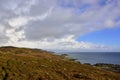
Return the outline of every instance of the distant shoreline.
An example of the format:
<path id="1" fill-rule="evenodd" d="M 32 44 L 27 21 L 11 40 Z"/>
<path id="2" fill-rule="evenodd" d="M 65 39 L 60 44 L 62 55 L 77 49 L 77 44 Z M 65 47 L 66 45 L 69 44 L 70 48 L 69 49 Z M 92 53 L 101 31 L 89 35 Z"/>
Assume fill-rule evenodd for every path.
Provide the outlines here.
<path id="1" fill-rule="evenodd" d="M 70 57 L 69 56 L 68 54 L 62 54 L 59 56 L 63 56 L 62 57 L 70 59 L 72 61 L 73 61 L 77 62 L 81 64 L 88 65 L 99 68 L 110 71 L 118 73 L 120 73 L 120 65 L 119 64 L 115 64 L 105 63 L 97 63 L 93 64 L 89 63 L 82 63 L 78 60 Z"/>
<path id="2" fill-rule="evenodd" d="M 91 63 L 89 64 L 103 63 L 112 64 L 116 64 L 120 65 L 120 58 L 119 60 L 120 56 L 120 52 L 68 52 L 64 53 L 56 53 L 59 54 L 66 54 L 71 58 L 77 59 L 76 60 L 81 62 L 82 63 Z"/>

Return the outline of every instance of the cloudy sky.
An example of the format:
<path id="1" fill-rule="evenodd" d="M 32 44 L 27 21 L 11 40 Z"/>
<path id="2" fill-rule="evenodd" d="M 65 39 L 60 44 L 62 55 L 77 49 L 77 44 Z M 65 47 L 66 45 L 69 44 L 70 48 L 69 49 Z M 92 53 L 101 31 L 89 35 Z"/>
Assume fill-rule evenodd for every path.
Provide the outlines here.
<path id="1" fill-rule="evenodd" d="M 62 51 L 120 51 L 120 0 L 0 0 L 0 46 L 13 46 L 24 47 L 37 48 L 55 51 L 53 50 Z"/>

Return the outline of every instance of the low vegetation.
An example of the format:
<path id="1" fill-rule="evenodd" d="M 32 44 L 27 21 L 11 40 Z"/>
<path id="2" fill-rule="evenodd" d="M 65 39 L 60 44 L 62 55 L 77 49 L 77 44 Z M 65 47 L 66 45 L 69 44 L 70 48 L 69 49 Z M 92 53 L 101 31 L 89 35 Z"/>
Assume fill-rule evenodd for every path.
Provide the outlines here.
<path id="1" fill-rule="evenodd" d="M 118 73 L 107 71 L 108 70 L 103 70 L 99 68 L 91 66 L 92 65 L 81 64 L 72 60 L 66 58 L 63 58 L 63 56 L 56 55 L 50 52 L 49 52 L 42 50 L 36 49 L 20 48 L 12 47 L 8 46 L 10 47 L 1 47 L 0 50 L 0 80 L 120 80 L 120 74 Z"/>
<path id="2" fill-rule="evenodd" d="M 98 63 L 94 65 L 94 66 L 107 70 L 112 71 L 118 73 L 120 73 L 120 65 L 114 64 L 110 64 L 102 63 Z"/>

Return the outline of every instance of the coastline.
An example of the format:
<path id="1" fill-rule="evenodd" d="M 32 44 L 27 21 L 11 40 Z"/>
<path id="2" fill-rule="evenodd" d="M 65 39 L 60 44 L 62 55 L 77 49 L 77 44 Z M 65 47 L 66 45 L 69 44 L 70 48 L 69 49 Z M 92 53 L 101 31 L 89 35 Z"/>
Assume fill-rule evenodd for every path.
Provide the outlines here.
<path id="1" fill-rule="evenodd" d="M 65 60 L 66 58 L 69 59 L 71 61 L 72 61 L 85 65 L 87 65 L 99 68 L 105 70 L 112 71 L 113 72 L 120 73 L 120 65 L 118 64 L 104 63 L 97 63 L 93 64 L 87 63 L 82 63 L 78 60 L 70 57 L 69 56 L 68 54 L 61 54 L 60 56 L 64 58 Z"/>
<path id="2" fill-rule="evenodd" d="M 70 80 L 100 80 L 120 80 L 120 73 L 116 73 L 111 71 L 104 70 L 101 68 L 96 67 L 91 65 L 82 64 L 75 59 L 73 58 L 68 58 L 70 57 L 65 54 L 61 55 L 55 55 L 54 53 L 43 50 L 35 49 L 26 48 L 22 48 L 4 47 L 5 48 L 0 48 L 0 65 L 1 63 L 0 70 L 0 79 L 4 80 L 5 79 L 9 80 L 12 79 L 17 79 L 34 80 Z"/>

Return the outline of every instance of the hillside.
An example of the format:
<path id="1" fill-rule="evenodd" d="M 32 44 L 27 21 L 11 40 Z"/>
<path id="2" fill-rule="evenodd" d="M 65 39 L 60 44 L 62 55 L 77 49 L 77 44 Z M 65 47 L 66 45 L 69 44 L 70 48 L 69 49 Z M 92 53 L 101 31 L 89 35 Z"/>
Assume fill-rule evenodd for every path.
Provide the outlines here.
<path id="1" fill-rule="evenodd" d="M 0 80 L 120 80 L 120 74 L 100 69 L 101 68 L 94 67 L 89 65 L 81 64 L 78 62 L 72 61 L 71 59 L 65 58 L 65 57 L 53 54 L 53 53 L 42 50 L 37 49 L 21 48 L 12 47 L 8 46 L 9 47 L 1 47 L 0 50 Z"/>

